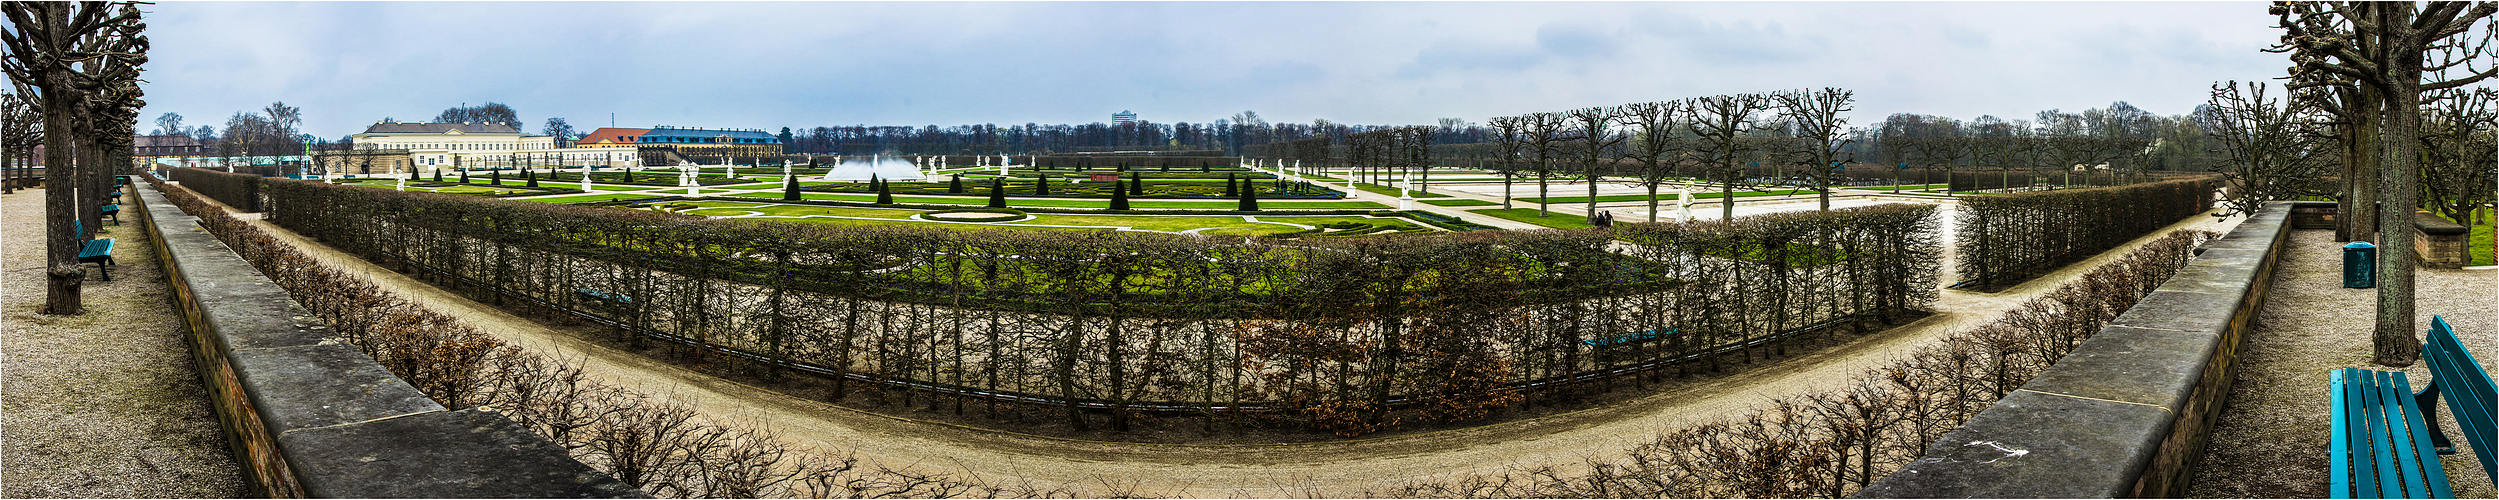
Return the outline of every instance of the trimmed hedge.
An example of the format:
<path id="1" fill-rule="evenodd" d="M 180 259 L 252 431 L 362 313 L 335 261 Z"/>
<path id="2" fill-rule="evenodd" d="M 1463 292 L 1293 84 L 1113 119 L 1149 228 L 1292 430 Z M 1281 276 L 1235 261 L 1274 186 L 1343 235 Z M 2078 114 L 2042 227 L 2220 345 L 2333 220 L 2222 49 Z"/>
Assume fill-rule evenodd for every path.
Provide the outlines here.
<path id="1" fill-rule="evenodd" d="M 183 186 L 242 212 L 260 212 L 262 208 L 261 195 L 262 176 L 189 167 L 174 167 L 169 169 L 169 177 Z"/>
<path id="2" fill-rule="evenodd" d="M 1960 198 L 1956 251 L 1959 257 L 1957 269 L 1964 282 L 1987 290 L 2013 285 L 2122 244 L 2211 208 L 2211 177 L 2202 177 L 2113 187 L 2030 192 Z"/>
<path id="3" fill-rule="evenodd" d="M 1744 218 L 1730 223 L 1625 224 L 1611 230 L 1480 232 L 1388 238 L 1286 240 L 1092 231 L 965 231 L 913 226 L 850 226 L 696 217 L 271 180 L 271 221 L 367 259 L 439 281 L 613 324 L 625 340 L 684 342 L 695 355 L 762 361 L 760 367 L 829 376 L 837 395 L 862 382 L 906 401 L 926 396 L 1063 408 L 1072 427 L 1104 415 L 1118 428 L 1133 413 L 1270 413 L 1348 436 L 1383 429 L 1399 421 L 1465 421 L 1531 398 L 1568 395 L 1592 384 L 1694 363 L 1714 366 L 1783 350 L 1793 334 L 1905 319 L 1934 298 L 1933 206 L 1894 205 Z M 627 302 L 594 300 L 582 289 L 634 298 Z"/>

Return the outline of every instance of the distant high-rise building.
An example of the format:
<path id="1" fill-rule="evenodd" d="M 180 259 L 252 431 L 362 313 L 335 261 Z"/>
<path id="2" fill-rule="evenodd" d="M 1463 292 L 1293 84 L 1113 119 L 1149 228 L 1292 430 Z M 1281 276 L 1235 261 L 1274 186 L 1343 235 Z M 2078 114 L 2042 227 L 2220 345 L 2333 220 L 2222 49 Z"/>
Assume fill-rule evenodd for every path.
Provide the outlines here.
<path id="1" fill-rule="evenodd" d="M 1135 120 L 1137 115 L 1132 111 L 1124 110 L 1120 112 L 1112 114 L 1111 125 L 1117 125 L 1129 123 Z"/>

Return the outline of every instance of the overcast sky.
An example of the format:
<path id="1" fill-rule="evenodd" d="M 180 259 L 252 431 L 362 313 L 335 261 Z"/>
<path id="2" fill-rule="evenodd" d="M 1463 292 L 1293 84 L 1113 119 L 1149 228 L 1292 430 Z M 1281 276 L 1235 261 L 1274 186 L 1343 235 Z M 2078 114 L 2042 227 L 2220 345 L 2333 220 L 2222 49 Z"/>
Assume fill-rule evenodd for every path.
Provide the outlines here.
<path id="1" fill-rule="evenodd" d="M 165 111 L 182 113 L 188 125 L 221 125 L 229 115 L 280 100 L 303 109 L 306 132 L 336 139 L 379 119 L 424 120 L 451 106 L 496 101 L 513 106 L 534 131 L 549 116 L 565 117 L 578 128 L 661 125 L 776 129 L 783 126 L 1077 123 L 1101 121 L 1126 108 L 1153 122 L 1209 122 L 1251 109 L 1271 121 L 1414 125 L 1452 116 L 1479 123 L 1490 116 L 1732 92 L 1839 85 L 1857 91 L 1853 125 L 1869 124 L 1895 112 L 2025 118 L 2042 109 L 2077 111 L 2122 100 L 2163 116 L 2188 112 L 2215 81 L 2263 79 L 2281 75 L 2286 59 L 2259 51 L 2277 38 L 2262 2 L 2230 3 L 651 3 L 163 3 L 149 8 L 150 59 L 143 130 Z"/>

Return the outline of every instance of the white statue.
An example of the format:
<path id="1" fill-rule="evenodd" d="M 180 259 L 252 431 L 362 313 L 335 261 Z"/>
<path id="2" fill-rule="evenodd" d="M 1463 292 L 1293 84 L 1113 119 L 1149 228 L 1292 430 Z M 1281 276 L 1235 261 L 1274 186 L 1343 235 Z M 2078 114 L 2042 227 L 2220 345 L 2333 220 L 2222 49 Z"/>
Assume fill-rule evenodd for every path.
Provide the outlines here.
<path id="1" fill-rule="evenodd" d="M 1676 189 L 1678 212 L 1677 222 L 1689 222 L 1692 218 L 1691 208 L 1692 202 L 1692 192 L 1688 189 Z"/>

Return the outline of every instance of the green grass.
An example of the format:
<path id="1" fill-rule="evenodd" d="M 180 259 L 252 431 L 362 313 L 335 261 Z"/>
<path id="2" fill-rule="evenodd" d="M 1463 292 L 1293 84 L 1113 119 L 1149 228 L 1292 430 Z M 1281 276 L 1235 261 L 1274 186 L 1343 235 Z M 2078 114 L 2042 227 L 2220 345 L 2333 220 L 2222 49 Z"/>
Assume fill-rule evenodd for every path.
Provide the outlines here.
<path id="1" fill-rule="evenodd" d="M 717 216 L 738 216 L 752 214 L 774 217 L 830 216 L 887 219 L 907 219 L 922 211 L 912 210 L 782 204 L 750 203 L 725 201 L 696 201 L 664 204 L 704 207 L 677 212 L 692 215 Z"/>
<path id="2" fill-rule="evenodd" d="M 1537 209 L 1525 208 L 1477 210 L 1473 213 L 1489 215 L 1509 220 L 1533 224 L 1550 228 L 1581 228 L 1592 227 L 1583 216 L 1559 213 L 1544 217 L 1539 217 Z"/>
<path id="3" fill-rule="evenodd" d="M 610 201 L 624 199 L 637 199 L 654 197 L 653 195 L 628 193 L 622 194 L 610 193 L 608 194 L 591 194 L 537 198 L 522 198 L 514 201 L 519 201 L 539 203 L 568 203 Z"/>
<path id="4" fill-rule="evenodd" d="M 1472 199 L 1447 199 L 1445 200 L 1423 200 L 1422 203 L 1435 206 L 1454 207 L 1483 206 L 1496 206 L 1500 203 L 1491 201 Z"/>
<path id="5" fill-rule="evenodd" d="M 1261 209 L 1349 209 L 1354 210 L 1387 209 L 1387 205 L 1374 202 L 1358 201 L 1263 200 L 1259 202 Z M 1230 210 L 1238 207 L 1237 201 L 1194 201 L 1132 200 L 1131 209 L 1171 209 Z M 1108 209 L 1108 200 L 1066 199 L 1022 199 L 1010 198 L 1007 203 L 1012 207 L 1080 208 Z M 987 196 L 968 196 L 956 197 L 895 195 L 896 203 L 983 206 L 987 204 Z M 877 196 L 871 194 L 824 193 L 802 193 L 802 199 L 839 201 L 874 202 Z M 725 196 L 751 198 L 780 199 L 780 192 L 766 193 L 738 193 Z"/>
<path id="6" fill-rule="evenodd" d="M 1527 203 L 1538 203 L 1542 202 L 1562 204 L 1577 203 L 1586 203 L 1589 198 L 1585 196 L 1534 198 L 1518 198 L 1517 201 Z M 1813 191 L 1800 188 L 1781 191 L 1735 191 L 1736 198 L 1750 197 L 1801 194 Z M 1649 199 L 1648 194 L 1627 194 L 1625 195 L 1602 195 L 1597 197 L 1598 202 L 1603 203 L 1613 202 L 1644 201 Z M 1694 193 L 1693 199 L 1710 199 L 1723 197 L 1723 193 L 1715 191 Z M 1659 192 L 1658 199 L 1661 203 L 1674 201 L 1674 195 L 1668 192 Z"/>
<path id="7" fill-rule="evenodd" d="M 2476 266 L 2485 266 L 2494 265 L 2493 242 L 2494 235 L 2492 223 L 2486 222 L 2481 224 L 2471 226 L 2468 241 L 2470 258 L 2469 265 Z"/>
<path id="8" fill-rule="evenodd" d="M 950 227 L 976 226 L 1025 230 L 1107 230 L 1121 228 L 1175 233 L 1203 229 L 1205 233 L 1247 236 L 1258 236 L 1300 232 L 1305 228 L 1284 224 L 1251 221 L 1245 215 L 1176 216 L 1059 214 L 1036 214 L 1032 219 L 1014 222 L 974 224 L 930 222 L 907 220 L 913 215 L 925 212 L 920 210 L 825 206 L 715 200 L 672 202 L 659 205 L 679 208 L 678 213 L 701 216 L 767 218 L 796 221 L 857 225 L 866 224 L 946 224 Z M 1259 219 L 1315 226 L 1332 223 L 1357 222 L 1384 228 L 1368 234 L 1433 230 L 1399 217 L 1259 215 Z M 1071 228 L 1042 226 L 1080 226 Z"/>
<path id="9" fill-rule="evenodd" d="M 1397 187 L 1355 182 L 1356 188 L 1365 191 L 1391 196 L 1400 196 L 1400 191 Z M 1432 193 L 1428 193 L 1417 191 L 1410 191 L 1411 196 L 1418 198 L 1439 198 L 1448 197 L 1447 195 Z"/>
<path id="10" fill-rule="evenodd" d="M 535 192 L 541 190 L 522 187 L 497 188 L 492 186 L 455 185 L 424 187 L 413 181 L 406 190 L 447 194 L 492 195 L 519 192 Z M 372 180 L 360 179 L 341 183 L 341 184 L 388 189 L 397 189 L 397 180 Z"/>

